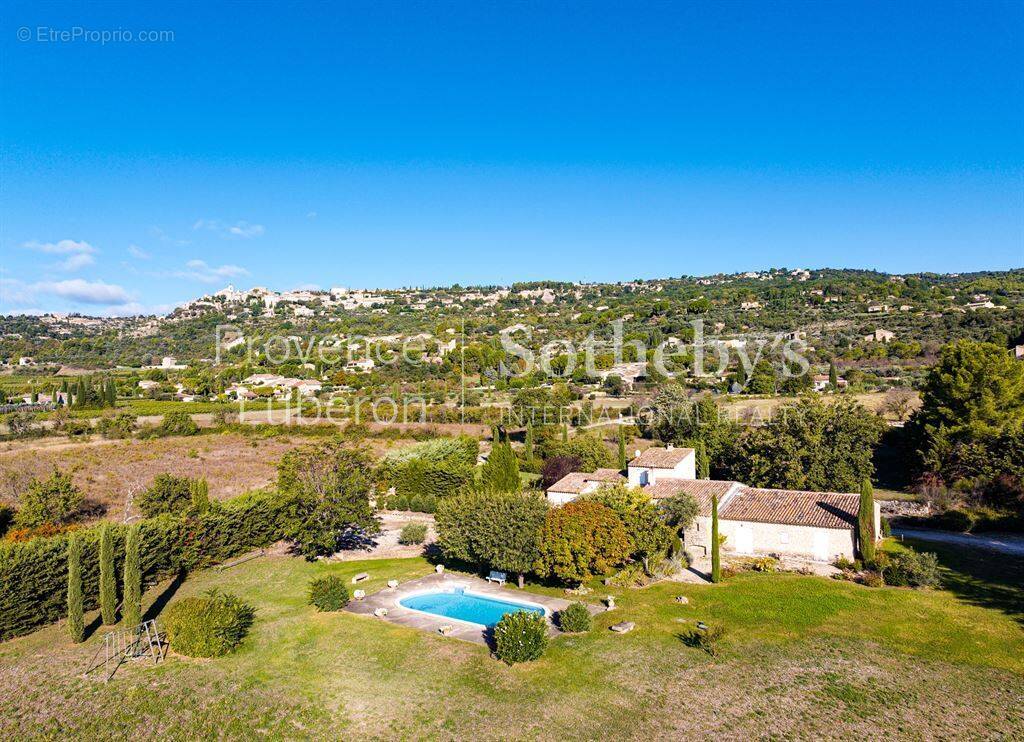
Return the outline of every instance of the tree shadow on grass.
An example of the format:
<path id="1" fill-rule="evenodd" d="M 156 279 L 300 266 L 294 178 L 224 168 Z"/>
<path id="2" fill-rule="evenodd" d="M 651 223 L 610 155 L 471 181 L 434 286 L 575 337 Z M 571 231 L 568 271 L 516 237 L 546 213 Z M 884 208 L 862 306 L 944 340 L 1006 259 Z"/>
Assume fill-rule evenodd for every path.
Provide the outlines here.
<path id="1" fill-rule="evenodd" d="M 90 622 L 84 627 L 83 636 L 83 641 L 87 640 L 95 634 L 99 630 L 102 625 L 102 612 L 97 611 L 96 615 L 91 622 Z"/>
<path id="2" fill-rule="evenodd" d="M 179 570 L 171 581 L 157 597 L 145 612 L 142 618 L 143 622 L 157 618 L 176 593 L 187 577 L 186 570 Z"/>
<path id="3" fill-rule="evenodd" d="M 962 546 L 906 539 L 906 543 L 919 552 L 932 552 L 937 555 L 942 571 L 942 587 L 955 595 L 961 600 L 972 605 L 999 610 L 1011 617 L 1019 623 L 1024 624 L 1024 557 L 1000 553 L 990 550 L 966 548 Z"/>

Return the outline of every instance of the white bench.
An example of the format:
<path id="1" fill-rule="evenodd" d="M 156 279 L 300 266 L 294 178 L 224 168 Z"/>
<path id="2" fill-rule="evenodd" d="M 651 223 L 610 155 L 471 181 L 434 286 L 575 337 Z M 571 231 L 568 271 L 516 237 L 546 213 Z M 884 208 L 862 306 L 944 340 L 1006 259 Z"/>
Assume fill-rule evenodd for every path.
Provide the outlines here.
<path id="1" fill-rule="evenodd" d="M 496 583 L 503 586 L 507 581 L 507 574 L 504 572 L 495 570 L 491 570 L 489 574 L 486 578 L 486 581 Z"/>

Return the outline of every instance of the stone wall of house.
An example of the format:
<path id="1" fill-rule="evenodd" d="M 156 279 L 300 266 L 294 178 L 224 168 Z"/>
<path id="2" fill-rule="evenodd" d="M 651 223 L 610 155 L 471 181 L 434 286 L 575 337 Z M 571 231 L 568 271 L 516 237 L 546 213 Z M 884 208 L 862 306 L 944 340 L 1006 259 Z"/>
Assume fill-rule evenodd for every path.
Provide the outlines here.
<path id="1" fill-rule="evenodd" d="M 627 478 L 629 486 L 651 486 L 662 480 L 679 479 L 696 480 L 695 457 L 692 453 L 673 468 L 662 468 L 631 466 L 627 467 Z"/>
<path id="2" fill-rule="evenodd" d="M 549 504 L 553 506 L 562 505 L 576 499 L 580 496 L 574 493 L 564 493 L 547 490 L 546 497 Z"/>
<path id="3" fill-rule="evenodd" d="M 719 519 L 719 534 L 726 537 L 722 547 L 722 553 L 761 555 L 778 554 L 803 557 L 829 562 L 840 556 L 853 559 L 855 555 L 855 529 L 836 529 L 789 525 L 760 523 Z M 710 556 L 711 517 L 698 517 L 691 528 L 685 532 L 685 548 L 694 557 Z"/>

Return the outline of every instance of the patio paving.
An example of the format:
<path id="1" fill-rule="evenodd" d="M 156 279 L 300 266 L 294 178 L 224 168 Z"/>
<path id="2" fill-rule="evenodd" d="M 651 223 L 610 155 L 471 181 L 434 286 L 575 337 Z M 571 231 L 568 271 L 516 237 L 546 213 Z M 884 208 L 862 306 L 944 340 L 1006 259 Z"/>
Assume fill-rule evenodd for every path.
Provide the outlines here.
<path id="1" fill-rule="evenodd" d="M 550 620 L 551 615 L 567 607 L 572 601 L 526 592 L 513 587 L 501 587 L 475 576 L 445 573 L 435 574 L 400 584 L 397 588 L 385 588 L 360 600 L 352 600 L 344 610 L 399 625 L 418 629 L 440 635 L 440 627 L 447 625 L 453 628 L 447 636 L 483 645 L 490 645 L 489 639 L 490 631 L 477 625 L 439 616 L 435 616 L 406 608 L 398 604 L 402 598 L 414 593 L 432 589 L 451 589 L 464 586 L 474 592 L 504 600 L 528 602 L 544 606 L 549 612 L 549 636 L 555 636 L 561 633 Z M 593 616 L 603 611 L 603 607 L 585 603 Z M 379 608 L 387 608 L 387 616 L 376 618 L 373 613 Z"/>

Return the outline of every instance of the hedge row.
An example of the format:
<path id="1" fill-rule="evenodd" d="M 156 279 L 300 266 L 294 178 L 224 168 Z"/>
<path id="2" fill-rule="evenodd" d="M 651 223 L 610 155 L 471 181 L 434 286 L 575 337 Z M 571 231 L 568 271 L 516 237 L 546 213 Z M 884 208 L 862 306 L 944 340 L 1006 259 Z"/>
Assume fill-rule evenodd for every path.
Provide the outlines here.
<path id="1" fill-rule="evenodd" d="M 438 499 L 432 496 L 418 496 L 408 497 L 397 494 L 378 498 L 378 507 L 383 510 L 410 511 L 432 514 L 436 510 Z"/>
<path id="2" fill-rule="evenodd" d="M 202 514 L 182 516 L 164 515 L 140 522 L 140 555 L 144 581 L 152 582 L 181 569 L 188 570 L 217 563 L 255 548 L 271 544 L 282 538 L 290 501 L 273 493 L 258 492 L 244 495 L 225 502 Z M 0 641 L 25 634 L 65 617 L 66 607 L 68 533 L 19 543 L 0 543 Z M 75 531 L 82 540 L 82 576 L 86 610 L 98 607 L 99 575 L 98 559 L 99 527 Z M 112 528 L 117 575 L 123 572 L 125 526 Z"/>
<path id="3" fill-rule="evenodd" d="M 473 481 L 473 468 L 461 463 L 445 462 L 436 463 L 414 460 L 397 468 L 393 476 L 393 483 L 397 495 L 410 498 L 421 497 L 441 498 L 457 494 Z"/>

